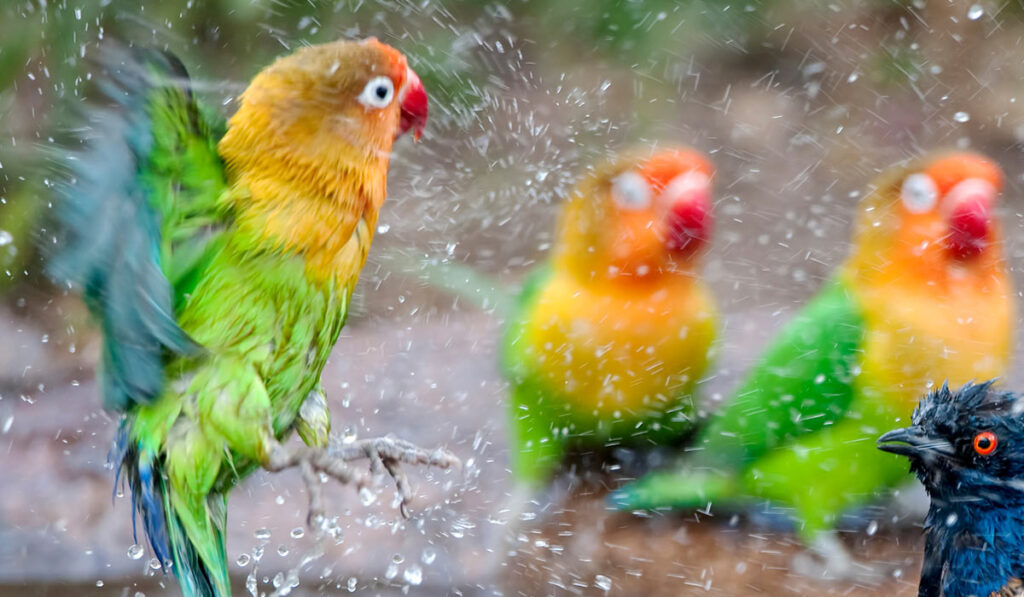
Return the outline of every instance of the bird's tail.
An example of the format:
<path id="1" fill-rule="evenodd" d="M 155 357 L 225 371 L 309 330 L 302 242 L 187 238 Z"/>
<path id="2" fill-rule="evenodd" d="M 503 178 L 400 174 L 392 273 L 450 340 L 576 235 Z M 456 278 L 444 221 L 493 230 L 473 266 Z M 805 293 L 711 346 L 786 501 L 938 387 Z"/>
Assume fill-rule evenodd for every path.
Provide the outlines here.
<path id="1" fill-rule="evenodd" d="M 418 256 L 404 250 L 386 250 L 377 255 L 381 260 L 389 262 L 392 268 L 404 275 L 417 278 L 433 288 L 445 291 L 468 302 L 475 307 L 503 318 L 508 316 L 515 308 L 516 291 L 494 278 L 471 266 L 454 261 L 447 261 L 436 258 Z"/>
<path id="2" fill-rule="evenodd" d="M 706 507 L 709 503 L 736 497 L 737 481 L 734 476 L 715 471 L 704 470 L 678 469 L 652 473 L 613 492 L 608 499 L 611 506 L 619 510 L 694 509 Z"/>
<path id="3" fill-rule="evenodd" d="M 185 491 L 173 491 L 161 455 L 132 436 L 130 424 L 126 418 L 121 425 L 111 460 L 118 469 L 118 482 L 123 474 L 130 488 L 133 508 L 142 522 L 151 549 L 166 571 L 170 568 L 179 583 L 184 597 L 230 597 L 230 585 L 227 567 L 224 531 L 226 524 L 226 499 L 222 493 L 198 494 Z"/>

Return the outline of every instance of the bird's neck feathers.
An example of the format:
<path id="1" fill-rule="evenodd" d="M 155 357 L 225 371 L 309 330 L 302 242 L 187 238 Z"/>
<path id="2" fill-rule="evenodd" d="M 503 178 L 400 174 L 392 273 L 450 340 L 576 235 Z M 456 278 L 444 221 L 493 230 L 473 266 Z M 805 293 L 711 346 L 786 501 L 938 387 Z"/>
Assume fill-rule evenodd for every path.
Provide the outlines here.
<path id="1" fill-rule="evenodd" d="M 217 147 L 227 166 L 231 189 L 224 199 L 234 213 L 238 231 L 254 248 L 276 250 L 300 255 L 306 262 L 308 274 L 319 282 L 331 282 L 344 286 L 351 284 L 364 263 L 380 208 L 386 195 L 386 181 L 392 141 L 386 137 L 346 139 L 311 118 L 297 117 L 290 122 L 278 122 L 280 114 L 272 113 L 267 101 L 245 100 L 230 121 L 228 130 Z"/>

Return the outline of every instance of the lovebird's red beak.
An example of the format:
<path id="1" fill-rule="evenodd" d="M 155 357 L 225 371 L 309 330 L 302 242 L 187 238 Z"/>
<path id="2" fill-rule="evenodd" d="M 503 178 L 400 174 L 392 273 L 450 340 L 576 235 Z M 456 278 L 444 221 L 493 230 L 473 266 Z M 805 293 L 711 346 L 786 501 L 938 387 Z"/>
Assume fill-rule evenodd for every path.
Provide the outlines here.
<path id="1" fill-rule="evenodd" d="M 421 81 L 417 74 L 409 67 L 401 101 L 401 114 L 399 136 L 412 129 L 415 140 L 419 140 L 427 123 L 428 113 L 428 98 Z"/>
<path id="2" fill-rule="evenodd" d="M 945 201 L 948 206 L 949 233 L 945 240 L 948 249 L 955 258 L 962 260 L 970 259 L 982 253 L 987 245 L 992 221 L 992 213 L 998 192 L 988 181 L 978 178 L 966 179 L 954 187 L 948 194 Z"/>
<path id="3" fill-rule="evenodd" d="M 707 245 L 710 239 L 713 221 L 710 177 L 701 172 L 692 171 L 674 179 L 664 191 L 668 204 L 668 212 L 666 216 L 667 230 L 666 246 L 680 256 L 693 254 Z"/>

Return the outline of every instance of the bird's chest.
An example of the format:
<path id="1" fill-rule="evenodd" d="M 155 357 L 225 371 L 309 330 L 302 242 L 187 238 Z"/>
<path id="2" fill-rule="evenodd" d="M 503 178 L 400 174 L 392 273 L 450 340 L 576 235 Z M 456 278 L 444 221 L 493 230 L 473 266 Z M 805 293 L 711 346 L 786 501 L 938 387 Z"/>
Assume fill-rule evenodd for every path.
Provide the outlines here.
<path id="1" fill-rule="evenodd" d="M 556 276 L 542 291 L 528 315 L 521 340 L 521 349 L 529 374 L 582 412 L 625 417 L 643 411 L 663 411 L 676 405 L 680 396 L 687 393 L 706 366 L 715 323 L 715 312 L 707 291 L 698 283 L 691 280 L 669 282 L 662 286 L 639 292 L 617 289 L 591 289 Z"/>
<path id="2" fill-rule="evenodd" d="M 1013 579 L 1019 579 L 1024 573 L 1024 517 L 1015 512 L 1008 513 L 1002 510 L 979 505 L 973 512 L 945 513 L 937 517 L 928 532 L 935 534 L 934 545 L 941 546 L 941 550 L 926 554 L 926 558 L 940 558 L 944 560 L 936 566 L 940 573 L 941 597 L 988 597 L 1006 588 Z"/>
<path id="3" fill-rule="evenodd" d="M 275 432 L 280 433 L 289 428 L 307 395 L 318 386 L 323 369 L 344 324 L 350 295 L 348 291 L 341 289 L 334 291 L 321 291 L 306 301 L 302 308 L 292 306 L 282 309 L 278 315 L 279 325 L 266 355 L 259 359 L 257 367 L 267 389 L 272 407 Z"/>
<path id="4" fill-rule="evenodd" d="M 946 381 L 955 386 L 974 380 L 984 380 L 1004 375 L 1008 364 L 1012 338 L 1012 304 L 1006 293 L 959 286 L 944 293 L 925 288 L 915 292 L 898 286 L 861 291 L 865 325 L 864 348 L 858 384 L 865 397 L 879 399 L 881 404 L 899 416 L 909 416 L 914 405 L 928 388 Z"/>

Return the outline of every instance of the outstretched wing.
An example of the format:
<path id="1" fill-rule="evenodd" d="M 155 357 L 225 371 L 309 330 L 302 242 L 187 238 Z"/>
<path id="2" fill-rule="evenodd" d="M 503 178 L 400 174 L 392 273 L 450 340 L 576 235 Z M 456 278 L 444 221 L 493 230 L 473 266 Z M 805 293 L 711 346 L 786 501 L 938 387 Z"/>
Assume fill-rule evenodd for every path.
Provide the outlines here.
<path id="1" fill-rule="evenodd" d="M 54 207 L 55 226 L 48 268 L 53 278 L 79 286 L 92 313 L 99 319 L 104 335 L 102 371 L 104 402 L 108 408 L 120 410 L 153 400 L 164 386 L 164 367 L 168 359 L 199 350 L 176 322 L 176 311 L 193 287 L 219 243 L 220 231 L 229 215 L 218 211 L 217 199 L 226 186 L 223 167 L 215 147 L 224 129 L 223 119 L 205 113 L 192 94 L 186 71 L 175 57 L 153 51 L 106 47 L 99 63 L 103 72 L 98 85 L 109 106 L 85 109 L 85 132 L 81 148 L 63 157 L 68 177 L 59 187 Z"/>

